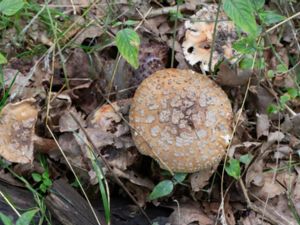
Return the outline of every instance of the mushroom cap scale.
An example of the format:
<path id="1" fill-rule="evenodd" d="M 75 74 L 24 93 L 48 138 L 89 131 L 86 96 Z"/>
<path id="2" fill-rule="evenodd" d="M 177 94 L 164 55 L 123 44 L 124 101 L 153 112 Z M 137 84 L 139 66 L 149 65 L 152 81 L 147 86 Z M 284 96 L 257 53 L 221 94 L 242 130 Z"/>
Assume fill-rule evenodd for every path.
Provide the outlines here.
<path id="1" fill-rule="evenodd" d="M 132 102 L 129 116 L 130 124 L 132 128 L 133 139 L 138 149 L 142 154 L 147 155 L 157 160 L 161 167 L 165 169 L 170 169 L 174 172 L 194 172 L 212 167 L 219 163 L 225 153 L 232 131 L 232 110 L 230 102 L 227 96 L 221 88 L 214 82 L 207 77 L 189 70 L 165 69 L 156 72 L 142 82 L 135 94 Z"/>

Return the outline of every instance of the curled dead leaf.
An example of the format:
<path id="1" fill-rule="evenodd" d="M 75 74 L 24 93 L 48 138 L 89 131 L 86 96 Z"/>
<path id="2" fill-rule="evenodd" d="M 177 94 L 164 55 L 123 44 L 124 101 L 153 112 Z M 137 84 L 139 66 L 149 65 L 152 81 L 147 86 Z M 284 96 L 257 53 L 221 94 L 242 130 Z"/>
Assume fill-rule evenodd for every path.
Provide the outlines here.
<path id="1" fill-rule="evenodd" d="M 31 163 L 33 160 L 33 151 L 34 145 L 33 141 L 34 133 L 34 127 L 37 119 L 38 111 L 34 99 L 27 99 L 20 102 L 12 104 L 12 103 L 6 105 L 2 110 L 0 117 L 0 155 L 7 160 L 12 162 L 23 163 Z"/>

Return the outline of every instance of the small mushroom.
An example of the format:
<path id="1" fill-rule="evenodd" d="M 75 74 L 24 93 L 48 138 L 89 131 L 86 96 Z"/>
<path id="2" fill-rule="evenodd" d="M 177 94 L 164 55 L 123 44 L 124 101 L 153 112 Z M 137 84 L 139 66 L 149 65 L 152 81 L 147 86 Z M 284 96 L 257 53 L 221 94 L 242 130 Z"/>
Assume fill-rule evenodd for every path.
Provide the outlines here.
<path id="1" fill-rule="evenodd" d="M 27 99 L 20 102 L 12 104 L 12 103 L 6 105 L 2 110 L 0 114 L 0 156 L 11 162 L 22 163 L 31 163 L 33 160 L 33 156 L 34 148 L 38 148 L 40 151 L 45 152 L 52 150 L 57 147 L 54 140 L 50 139 L 42 138 L 35 135 L 35 131 L 34 127 L 37 119 L 38 111 L 35 105 L 35 99 Z"/>
<path id="2" fill-rule="evenodd" d="M 209 62 L 212 54 L 211 68 L 213 71 L 218 62 L 223 60 L 224 58 L 233 62 L 234 50 L 232 47 L 232 44 L 238 37 L 234 23 L 230 21 L 222 10 L 219 14 L 215 37 L 214 38 L 215 28 L 215 22 L 218 8 L 217 4 L 210 4 L 205 6 L 200 10 L 193 16 L 192 15 L 191 21 L 186 21 L 185 24 L 186 31 L 185 35 L 185 39 L 182 45 L 183 51 L 185 58 L 189 63 L 190 65 L 194 66 L 199 63 L 202 70 L 205 71 L 209 71 Z"/>
<path id="3" fill-rule="evenodd" d="M 132 101 L 129 117 L 133 139 L 138 149 L 142 154 L 150 156 L 158 161 L 162 168 L 171 170 L 174 172 L 195 172 L 204 169 L 210 168 L 219 163 L 224 155 L 232 133 L 232 121 L 233 115 L 231 105 L 227 96 L 219 86 L 207 77 L 190 70 L 167 69 L 156 72 L 144 80 L 138 88 Z"/>

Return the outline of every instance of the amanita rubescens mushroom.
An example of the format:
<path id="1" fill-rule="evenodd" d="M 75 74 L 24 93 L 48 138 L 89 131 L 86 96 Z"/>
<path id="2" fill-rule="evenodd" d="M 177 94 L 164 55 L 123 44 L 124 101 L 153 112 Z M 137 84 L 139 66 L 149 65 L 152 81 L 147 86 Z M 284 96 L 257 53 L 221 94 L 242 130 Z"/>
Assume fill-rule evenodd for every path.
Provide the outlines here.
<path id="1" fill-rule="evenodd" d="M 162 168 L 171 170 L 174 172 L 195 172 L 203 169 L 207 169 L 219 163 L 225 153 L 232 131 L 232 110 L 230 102 L 227 96 L 219 86 L 207 77 L 189 70 L 169 69 L 165 69 L 155 73 L 143 81 L 136 91 L 132 103 L 129 117 L 133 135 L 133 139 L 137 147 L 142 154 L 150 156 L 157 160 Z"/>
<path id="2" fill-rule="evenodd" d="M 0 114 L 0 155 L 10 162 L 23 163 L 31 163 L 33 160 L 34 147 L 38 149 L 43 152 L 50 151 L 57 148 L 54 140 L 50 139 L 42 138 L 35 135 L 35 129 L 34 129 L 37 118 L 38 112 L 34 99 L 27 99 L 20 102 L 12 104 L 12 103 L 6 105 L 2 110 Z"/>

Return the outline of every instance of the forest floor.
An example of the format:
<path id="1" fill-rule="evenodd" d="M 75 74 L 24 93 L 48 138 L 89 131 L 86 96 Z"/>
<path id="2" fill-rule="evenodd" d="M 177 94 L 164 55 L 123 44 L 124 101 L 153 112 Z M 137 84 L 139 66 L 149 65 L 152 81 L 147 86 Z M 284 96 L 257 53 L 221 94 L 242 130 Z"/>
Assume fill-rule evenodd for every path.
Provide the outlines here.
<path id="1" fill-rule="evenodd" d="M 203 225 L 300 224 L 300 2 L 296 0 L 154 0 L 150 1 L 134 0 L 123 1 L 81 0 L 0 0 L 0 220 L 0 224 L 37 224 L 90 225 L 94 224 L 139 225 Z M 216 83 L 228 96 L 233 112 L 229 142 L 221 162 L 213 168 L 188 173 L 164 170 L 150 157 L 141 154 L 132 138 L 133 128 L 129 116 L 129 111 L 136 88 L 150 75 L 165 68 L 175 68 L 179 71 L 188 69 L 203 74 Z"/>

